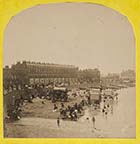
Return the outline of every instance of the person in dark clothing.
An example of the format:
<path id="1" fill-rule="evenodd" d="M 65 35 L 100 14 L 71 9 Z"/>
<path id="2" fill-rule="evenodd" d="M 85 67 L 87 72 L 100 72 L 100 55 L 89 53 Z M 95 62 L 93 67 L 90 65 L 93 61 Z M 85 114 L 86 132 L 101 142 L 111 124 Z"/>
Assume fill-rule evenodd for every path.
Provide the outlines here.
<path id="1" fill-rule="evenodd" d="M 40 103 L 45 104 L 45 102 L 43 101 Z"/>
<path id="2" fill-rule="evenodd" d="M 106 110 L 105 113 L 105 118 L 107 119 L 108 112 Z"/>
<path id="3" fill-rule="evenodd" d="M 92 120 L 93 124 L 93 128 L 95 128 L 95 117 L 93 116 Z"/>
<path id="4" fill-rule="evenodd" d="M 61 107 L 64 108 L 65 107 L 63 103 L 61 103 Z"/>
<path id="5" fill-rule="evenodd" d="M 84 100 L 82 100 L 81 103 L 82 106 L 86 105 L 85 104 Z"/>
<path id="6" fill-rule="evenodd" d="M 78 105 L 79 104 L 75 103 L 74 108 L 77 109 L 78 109 Z"/>
<path id="7" fill-rule="evenodd" d="M 60 118 L 58 116 L 57 121 L 57 125 L 59 128 L 60 124 Z"/>
<path id="8" fill-rule="evenodd" d="M 71 110 L 71 106 L 68 105 L 67 108 L 68 112 L 69 111 Z"/>
<path id="9" fill-rule="evenodd" d="M 55 103 L 54 105 L 54 109 L 52 110 L 56 111 L 58 108 Z"/>
<path id="10" fill-rule="evenodd" d="M 92 97 L 88 96 L 88 105 L 91 105 L 91 98 Z"/>

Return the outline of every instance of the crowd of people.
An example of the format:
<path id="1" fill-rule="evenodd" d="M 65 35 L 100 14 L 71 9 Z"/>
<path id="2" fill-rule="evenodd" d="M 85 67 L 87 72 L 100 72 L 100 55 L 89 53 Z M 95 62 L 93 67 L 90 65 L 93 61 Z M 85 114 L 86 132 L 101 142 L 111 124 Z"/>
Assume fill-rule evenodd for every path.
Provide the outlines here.
<path id="1" fill-rule="evenodd" d="M 51 85 L 47 86 L 47 87 L 44 85 L 36 85 L 33 87 L 29 86 L 25 86 L 24 89 L 24 97 L 21 95 L 17 100 L 16 98 L 13 106 L 9 109 L 7 111 L 8 117 L 13 118 L 19 119 L 21 118 L 21 114 L 22 110 L 21 108 L 25 99 L 26 96 L 28 101 L 28 102 L 32 103 L 32 99 L 35 98 L 35 93 L 37 93 L 37 96 L 40 98 L 42 98 L 42 96 L 49 95 L 49 96 L 52 95 L 53 99 L 58 97 L 60 98 L 63 99 L 64 97 L 68 98 L 64 95 L 69 92 L 67 90 L 66 93 L 59 92 L 57 91 L 52 93 L 48 92 L 55 86 Z M 65 104 L 65 102 L 61 102 L 61 105 L 58 109 L 58 107 L 54 100 L 54 106 L 53 111 L 59 111 L 61 119 L 77 120 L 80 116 L 84 114 L 84 106 L 88 106 L 92 104 L 93 106 L 93 104 L 91 101 L 91 99 L 90 90 L 87 89 L 83 91 L 83 95 L 80 90 L 77 90 L 77 91 L 73 93 L 74 97 L 81 97 L 81 98 L 80 102 L 75 102 L 74 104 L 68 103 L 70 104 Z M 108 110 L 111 106 L 110 102 L 112 101 L 112 97 L 109 98 L 109 100 L 107 96 L 107 98 L 101 99 L 99 99 L 99 101 L 101 100 L 102 105 L 102 106 L 98 103 L 94 102 L 95 109 L 98 108 L 100 108 L 104 116 L 108 114 Z M 34 90 L 32 94 L 32 89 Z M 61 98 L 61 94 L 63 97 Z M 45 91 L 46 90 L 48 91 Z"/>
<path id="2" fill-rule="evenodd" d="M 100 109 L 103 115 L 103 117 L 104 115 L 106 119 L 107 117 L 109 114 L 109 113 L 113 114 L 113 105 L 115 101 L 117 104 L 118 100 L 118 96 L 116 94 L 114 97 L 110 96 L 104 96 L 101 101 L 100 104 Z"/>
<path id="3" fill-rule="evenodd" d="M 76 120 L 81 116 L 84 114 L 84 106 L 90 106 L 91 104 L 91 99 L 90 95 L 86 95 L 86 97 L 80 97 L 80 101 L 73 103 L 67 103 L 69 104 L 61 103 L 61 104 L 58 108 L 58 106 L 59 105 L 55 104 L 54 103 L 53 112 L 57 112 L 56 111 L 60 113 L 60 117 L 63 119 Z"/>
<path id="4" fill-rule="evenodd" d="M 21 95 L 20 99 L 16 99 L 13 104 L 10 105 L 10 108 L 7 109 L 7 113 L 6 120 L 17 120 L 21 119 L 21 117 L 22 107 L 24 103 L 24 100 Z"/>
<path id="5" fill-rule="evenodd" d="M 61 103 L 61 107 L 59 109 L 58 107 L 55 103 L 54 106 L 53 111 L 56 112 L 54 111 L 59 111 L 60 115 L 60 116 L 62 119 L 77 120 L 78 118 L 79 117 L 84 114 L 83 113 L 84 107 L 83 109 L 84 105 L 82 100 L 80 103 L 73 103 L 75 104 L 65 106 L 64 103 Z"/>

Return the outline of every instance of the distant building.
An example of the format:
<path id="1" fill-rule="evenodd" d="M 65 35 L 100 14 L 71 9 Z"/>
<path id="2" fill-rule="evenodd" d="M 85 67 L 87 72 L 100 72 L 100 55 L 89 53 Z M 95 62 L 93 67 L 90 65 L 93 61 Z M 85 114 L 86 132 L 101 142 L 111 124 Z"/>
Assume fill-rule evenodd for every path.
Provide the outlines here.
<path id="1" fill-rule="evenodd" d="M 102 84 L 109 85 L 107 84 L 111 85 L 109 84 L 115 84 L 119 82 L 120 82 L 120 74 L 118 73 L 109 73 L 108 75 L 101 78 Z"/>
<path id="2" fill-rule="evenodd" d="M 121 79 L 121 80 L 126 81 L 136 82 L 135 81 L 135 79 L 136 75 L 134 70 L 129 70 L 131 69 L 124 71 L 121 72 L 121 77 L 120 75 Z"/>
<path id="3" fill-rule="evenodd" d="M 80 70 L 79 73 L 78 78 L 81 83 L 87 82 L 88 83 L 97 83 L 95 84 L 100 83 L 100 71 L 96 68 L 94 69 L 90 69 Z"/>

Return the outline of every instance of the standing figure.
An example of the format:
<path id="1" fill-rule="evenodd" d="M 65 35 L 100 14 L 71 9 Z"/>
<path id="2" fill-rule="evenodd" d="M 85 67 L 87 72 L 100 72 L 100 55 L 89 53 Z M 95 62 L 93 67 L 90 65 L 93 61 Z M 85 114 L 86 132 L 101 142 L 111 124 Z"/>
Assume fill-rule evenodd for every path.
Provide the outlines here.
<path id="1" fill-rule="evenodd" d="M 53 112 L 55 112 L 59 109 L 58 108 L 56 104 L 54 104 Z"/>
<path id="2" fill-rule="evenodd" d="M 105 110 L 103 107 L 102 112 L 104 117 Z"/>
<path id="3" fill-rule="evenodd" d="M 95 117 L 93 116 L 92 120 L 93 124 L 93 128 L 95 129 Z"/>
<path id="4" fill-rule="evenodd" d="M 65 107 L 63 103 L 61 103 L 61 107 L 64 108 Z"/>
<path id="5" fill-rule="evenodd" d="M 58 116 L 57 121 L 57 125 L 59 128 L 60 124 L 60 118 Z"/>
<path id="6" fill-rule="evenodd" d="M 106 109 L 105 114 L 105 115 L 106 120 L 107 118 L 108 113 Z"/>

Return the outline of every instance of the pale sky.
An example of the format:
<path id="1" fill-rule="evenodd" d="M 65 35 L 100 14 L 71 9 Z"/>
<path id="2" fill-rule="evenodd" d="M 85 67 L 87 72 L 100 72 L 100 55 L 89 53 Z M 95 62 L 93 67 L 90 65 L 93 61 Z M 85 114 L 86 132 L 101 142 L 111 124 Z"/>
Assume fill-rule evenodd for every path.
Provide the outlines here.
<path id="1" fill-rule="evenodd" d="M 17 61 L 28 60 L 32 61 L 41 62 L 64 64 L 76 65 L 80 68 L 98 68 L 104 73 L 120 72 L 127 69 L 135 69 L 135 40 L 132 28 L 129 22 L 126 17 L 115 11 L 109 8 L 103 6 L 91 4 L 81 3 L 59 3 L 61 4 L 56 4 L 40 5 L 33 7 L 22 12 L 12 18 L 5 31 L 4 42 L 4 66 L 13 64 Z"/>

